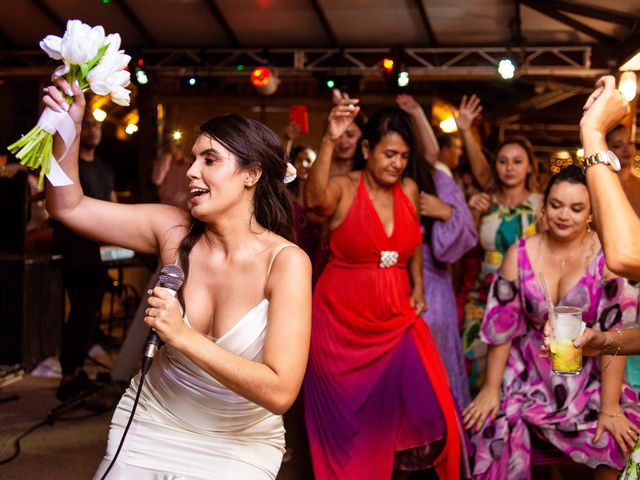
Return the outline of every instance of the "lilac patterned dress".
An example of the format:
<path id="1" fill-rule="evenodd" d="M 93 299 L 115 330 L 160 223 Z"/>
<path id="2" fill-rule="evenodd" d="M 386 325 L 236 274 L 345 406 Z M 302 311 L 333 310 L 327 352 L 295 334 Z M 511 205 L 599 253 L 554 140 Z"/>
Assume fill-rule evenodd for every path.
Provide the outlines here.
<path id="1" fill-rule="evenodd" d="M 469 387 L 461 339 L 458 328 L 455 298 L 448 266 L 451 263 L 457 262 L 465 253 L 477 244 L 477 236 L 474 222 L 461 190 L 453 180 L 443 172 L 434 171 L 433 176 L 438 198 L 453 207 L 453 213 L 449 221 L 434 221 L 429 242 L 423 242 L 425 296 L 429 309 L 423 316 L 430 329 L 446 368 L 451 389 L 459 409 L 463 410 L 470 401 Z"/>
<path id="2" fill-rule="evenodd" d="M 593 444 L 600 404 L 600 367 L 598 357 L 584 357 L 582 374 L 570 377 L 552 374 L 550 359 L 539 357 L 543 336 L 542 330 L 547 317 L 547 305 L 525 249 L 526 239 L 518 241 L 518 280 L 511 282 L 499 276 L 492 284 L 481 332 L 482 341 L 495 345 L 513 342 L 503 378 L 501 407 L 495 422 L 488 421 L 472 439 L 476 447 L 474 478 L 508 480 L 530 479 L 531 441 L 530 435 L 534 434 L 553 445 L 576 462 L 594 468 L 599 465 L 622 469 L 626 460 L 612 436 L 606 431 L 597 444 Z M 637 307 L 637 296 L 626 280 L 619 278 L 603 280 L 604 255 L 600 250 L 580 280 L 559 300 L 558 305 L 582 307 L 583 319 L 589 327 L 605 331 L 614 328 L 625 328 L 634 324 Z M 625 382 L 622 387 L 619 405 L 634 424 L 640 427 L 640 410 L 637 393 Z"/>

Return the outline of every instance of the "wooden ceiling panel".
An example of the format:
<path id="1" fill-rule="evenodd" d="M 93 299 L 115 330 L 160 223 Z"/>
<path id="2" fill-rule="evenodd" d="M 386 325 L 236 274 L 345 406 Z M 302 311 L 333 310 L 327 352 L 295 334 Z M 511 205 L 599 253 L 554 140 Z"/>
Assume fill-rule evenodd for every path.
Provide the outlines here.
<path id="1" fill-rule="evenodd" d="M 387 47 L 400 45 L 429 46 L 428 36 L 421 19 L 419 11 L 414 2 L 402 0 L 355 0 L 347 2 L 343 0 L 320 0 L 321 4 L 340 44 L 344 46 L 382 46 Z"/>
<path id="2" fill-rule="evenodd" d="M 145 37 L 131 20 L 127 16 L 114 0 L 107 4 L 98 1 L 76 0 L 66 0 L 62 1 L 46 0 L 47 5 L 61 18 L 65 20 L 74 19 L 78 19 L 91 26 L 102 25 L 107 33 L 119 33 L 123 42 L 123 48 L 128 48 L 144 46 L 148 46 L 148 42 Z M 44 32 L 45 35 L 53 32 Z"/>
<path id="3" fill-rule="evenodd" d="M 193 47 L 222 48 L 230 46 L 230 42 L 220 24 L 205 1 L 201 0 L 190 1 L 178 0 L 155 0 L 153 8 L 149 8 L 149 0 L 126 0 L 129 6 L 144 23 L 147 29 L 161 47 Z"/>
<path id="4" fill-rule="evenodd" d="M 300 47 L 329 46 L 331 42 L 324 31 L 320 20 L 316 14 L 310 1 L 290 0 L 215 0 L 217 4 L 232 29 L 236 34 L 241 46 L 289 47 L 293 45 Z"/>
<path id="5" fill-rule="evenodd" d="M 63 31 L 50 19 L 44 14 L 31 2 L 23 1 L 19 2 L 11 2 L 11 6 L 3 6 L 0 18 L 0 29 L 11 42 L 18 48 L 37 49 L 39 41 L 48 34 L 62 35 Z"/>

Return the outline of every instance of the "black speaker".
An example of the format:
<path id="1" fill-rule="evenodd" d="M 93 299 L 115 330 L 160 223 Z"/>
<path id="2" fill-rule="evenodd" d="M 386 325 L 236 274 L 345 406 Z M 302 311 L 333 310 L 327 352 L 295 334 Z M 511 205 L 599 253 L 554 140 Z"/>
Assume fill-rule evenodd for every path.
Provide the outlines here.
<path id="1" fill-rule="evenodd" d="M 0 258 L 0 364 L 20 364 L 29 371 L 45 358 L 57 354 L 59 347 L 64 314 L 64 293 L 61 272 L 52 264 L 49 256 L 28 256 L 2 254 Z"/>

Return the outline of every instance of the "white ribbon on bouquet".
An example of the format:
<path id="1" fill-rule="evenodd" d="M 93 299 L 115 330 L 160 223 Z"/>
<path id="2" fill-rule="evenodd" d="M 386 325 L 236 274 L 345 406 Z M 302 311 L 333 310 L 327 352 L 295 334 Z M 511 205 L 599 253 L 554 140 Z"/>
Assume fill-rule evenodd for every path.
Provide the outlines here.
<path id="1" fill-rule="evenodd" d="M 57 112 L 46 106 L 38 121 L 37 125 L 44 130 L 52 135 L 59 133 L 64 143 L 64 151 L 60 158 L 61 162 L 75 138 L 76 132 L 73 121 L 66 111 Z M 62 169 L 52 153 L 50 163 L 50 171 L 46 176 L 52 185 L 58 187 L 72 185 L 73 182 Z M 47 163 L 43 161 L 42 164 Z"/>

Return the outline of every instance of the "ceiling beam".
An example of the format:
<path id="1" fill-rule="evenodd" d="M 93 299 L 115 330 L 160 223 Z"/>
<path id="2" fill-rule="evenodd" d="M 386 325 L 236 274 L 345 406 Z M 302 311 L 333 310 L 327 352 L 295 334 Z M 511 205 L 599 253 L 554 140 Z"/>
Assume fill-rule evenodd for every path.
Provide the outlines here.
<path id="1" fill-rule="evenodd" d="M 30 0 L 37 8 L 39 10 L 56 26 L 60 28 L 64 32 L 66 29 L 66 22 L 61 18 L 46 4 L 45 4 L 43 0 Z"/>
<path id="2" fill-rule="evenodd" d="M 329 39 L 331 46 L 336 47 L 340 45 L 335 34 L 329 22 L 323 9 L 319 4 L 317 0 L 309 0 L 322 26 L 325 33 Z"/>
<path id="3" fill-rule="evenodd" d="M 206 0 L 205 3 L 209 8 L 212 14 L 226 35 L 229 42 L 230 46 L 235 47 L 239 47 L 240 43 L 235 33 L 221 11 L 215 0 Z"/>
<path id="4" fill-rule="evenodd" d="M 636 53 L 640 51 L 640 33 L 636 33 L 628 38 L 621 44 L 617 47 L 615 51 L 619 55 L 618 60 L 617 66 L 619 67 L 625 63 L 633 57 Z"/>
<path id="5" fill-rule="evenodd" d="M 150 46 L 154 47 L 157 46 L 157 42 L 140 19 L 131 8 L 127 5 L 126 1 L 122 0 L 113 0 L 118 6 L 125 14 L 130 22 L 134 25 L 146 40 Z"/>
<path id="6" fill-rule="evenodd" d="M 619 42 L 614 38 L 586 25 L 567 15 L 548 7 L 546 3 L 534 0 L 520 0 L 522 4 L 527 6 L 555 20 L 571 27 L 578 31 L 583 33 L 607 45 L 614 45 Z"/>
<path id="7" fill-rule="evenodd" d="M 630 12 L 628 14 L 613 10 L 590 6 L 576 4 L 558 0 L 536 0 L 527 2 L 529 4 L 534 3 L 541 6 L 545 6 L 553 10 L 558 10 L 592 18 L 598 20 L 627 26 L 632 28 L 638 23 L 638 16 L 637 12 L 634 14 Z"/>
<path id="8" fill-rule="evenodd" d="M 415 4 L 420 14 L 423 25 L 428 37 L 429 43 L 432 46 L 437 46 L 438 42 L 429 19 L 427 12 L 422 0 L 415 0 Z"/>

